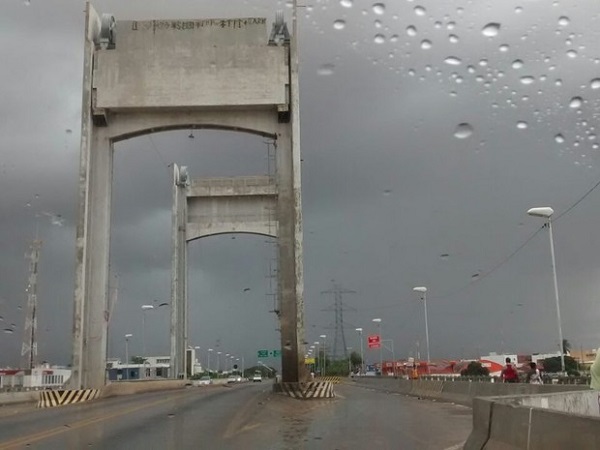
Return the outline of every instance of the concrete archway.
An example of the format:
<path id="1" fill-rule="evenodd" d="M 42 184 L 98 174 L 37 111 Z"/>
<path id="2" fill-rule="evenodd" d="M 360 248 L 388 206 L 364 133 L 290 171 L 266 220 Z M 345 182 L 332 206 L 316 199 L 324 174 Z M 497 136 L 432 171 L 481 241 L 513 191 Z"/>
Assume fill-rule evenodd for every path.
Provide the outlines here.
<path id="1" fill-rule="evenodd" d="M 108 274 L 113 157 L 113 145 L 119 141 L 154 132 L 182 128 L 207 128 L 246 132 L 272 138 L 277 142 L 276 178 L 271 185 L 276 186 L 277 235 L 279 242 L 281 305 L 282 374 L 285 382 L 304 381 L 304 348 L 301 189 L 299 132 L 297 52 L 282 15 L 278 15 L 269 36 L 265 18 L 185 20 L 116 21 L 111 15 L 99 15 L 88 2 L 86 9 L 81 151 L 79 175 L 79 213 L 76 242 L 76 279 L 74 305 L 72 380 L 73 387 L 96 388 L 104 385 L 106 360 Z M 185 304 L 180 302 L 173 312 L 177 325 L 185 322 Z M 171 348 L 177 373 L 181 372 L 182 356 Z M 185 250 L 178 253 L 178 268 L 185 264 Z M 187 238 L 180 230 L 172 239 L 180 243 Z M 178 289 L 178 298 L 185 298 L 185 291 Z"/>

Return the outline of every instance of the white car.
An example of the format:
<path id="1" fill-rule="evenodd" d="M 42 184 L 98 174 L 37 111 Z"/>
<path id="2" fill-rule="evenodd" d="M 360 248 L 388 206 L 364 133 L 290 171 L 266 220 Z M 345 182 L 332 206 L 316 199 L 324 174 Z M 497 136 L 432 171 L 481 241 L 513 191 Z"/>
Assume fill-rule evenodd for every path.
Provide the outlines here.
<path id="1" fill-rule="evenodd" d="M 229 384 L 235 383 L 238 382 L 238 377 L 234 375 L 232 375 L 228 377 L 226 383 Z"/>
<path id="2" fill-rule="evenodd" d="M 210 376 L 203 376 L 197 381 L 197 385 L 200 386 L 204 385 L 208 385 L 212 384 L 212 380 L 211 380 Z"/>
<path id="3" fill-rule="evenodd" d="M 253 376 L 252 381 L 255 382 L 262 382 L 262 376 L 260 372 L 256 372 Z"/>

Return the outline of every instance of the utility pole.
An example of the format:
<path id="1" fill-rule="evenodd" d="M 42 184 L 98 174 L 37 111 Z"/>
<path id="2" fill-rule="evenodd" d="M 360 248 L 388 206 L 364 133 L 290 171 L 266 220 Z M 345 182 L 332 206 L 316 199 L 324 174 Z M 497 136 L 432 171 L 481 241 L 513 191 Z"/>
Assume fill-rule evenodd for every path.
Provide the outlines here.
<path id="1" fill-rule="evenodd" d="M 37 343 L 37 284 L 38 266 L 42 241 L 37 238 L 30 243 L 30 251 L 26 256 L 29 261 L 29 270 L 28 285 L 26 290 L 27 294 L 27 309 L 25 319 L 24 335 L 21 353 L 25 369 L 33 369 L 37 361 L 38 348 Z"/>
<path id="2" fill-rule="evenodd" d="M 323 311 L 335 311 L 335 327 L 325 327 L 331 329 L 335 329 L 331 358 L 335 360 L 342 356 L 346 359 L 348 356 L 344 328 L 345 326 L 343 317 L 345 310 L 350 311 L 356 311 L 356 309 L 346 306 L 343 302 L 342 298 L 343 294 L 355 294 L 357 291 L 343 289 L 341 286 L 333 282 L 333 288 L 322 292 L 322 294 L 334 294 L 334 304 L 322 310 Z M 338 348 L 341 346 L 343 354 L 338 354 Z"/>

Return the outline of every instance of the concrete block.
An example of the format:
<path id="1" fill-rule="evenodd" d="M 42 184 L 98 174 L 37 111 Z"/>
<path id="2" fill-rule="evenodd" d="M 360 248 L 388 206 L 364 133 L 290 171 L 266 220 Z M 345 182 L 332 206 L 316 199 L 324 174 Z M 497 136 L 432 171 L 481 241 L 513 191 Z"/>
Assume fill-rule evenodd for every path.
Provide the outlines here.
<path id="1" fill-rule="evenodd" d="M 530 411 L 529 409 L 507 404 L 498 403 L 494 401 L 491 406 L 491 422 L 489 438 L 483 449 L 486 450 L 494 450 L 527 449 L 528 436 L 529 426 L 528 428 Z"/>
<path id="2" fill-rule="evenodd" d="M 101 389 L 100 398 L 106 398 L 125 395 L 130 395 L 147 392 L 153 392 L 166 390 L 181 389 L 185 388 L 186 382 L 185 380 L 147 380 L 142 381 L 122 381 L 110 384 L 105 386 Z"/>
<path id="3" fill-rule="evenodd" d="M 532 409 L 531 426 L 529 445 L 529 450 L 568 449 L 596 449 L 600 448 L 600 418 L 594 417 L 588 417 L 572 414 L 560 413 L 553 411 L 537 409 Z"/>
<path id="4" fill-rule="evenodd" d="M 25 392 L 10 392 L 0 393 L 0 405 L 7 405 L 33 402 L 37 402 L 39 398 L 39 391 L 27 391 Z"/>
<path id="5" fill-rule="evenodd" d="M 492 400 L 475 398 L 473 401 L 473 429 L 463 448 L 465 450 L 482 450 L 489 439 L 492 416 Z"/>

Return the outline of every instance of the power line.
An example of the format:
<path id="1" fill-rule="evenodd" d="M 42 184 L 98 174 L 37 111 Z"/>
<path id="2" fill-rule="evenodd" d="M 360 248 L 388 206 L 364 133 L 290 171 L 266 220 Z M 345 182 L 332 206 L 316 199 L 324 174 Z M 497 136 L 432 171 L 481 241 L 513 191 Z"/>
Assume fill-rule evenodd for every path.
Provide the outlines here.
<path id="1" fill-rule="evenodd" d="M 553 222 L 555 222 L 562 217 L 568 213 L 578 205 L 590 194 L 597 188 L 600 186 L 600 181 L 599 181 L 590 189 L 578 200 L 572 205 L 563 212 L 553 219 Z"/>

